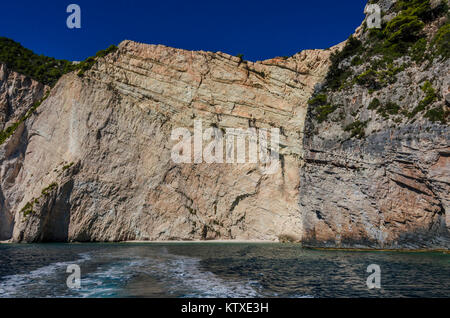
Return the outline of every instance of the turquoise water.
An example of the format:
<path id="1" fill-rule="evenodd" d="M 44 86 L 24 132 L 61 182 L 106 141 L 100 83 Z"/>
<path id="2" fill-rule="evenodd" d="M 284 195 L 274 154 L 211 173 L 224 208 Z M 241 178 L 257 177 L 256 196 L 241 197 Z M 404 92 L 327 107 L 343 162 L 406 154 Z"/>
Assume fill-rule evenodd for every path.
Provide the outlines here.
<path id="1" fill-rule="evenodd" d="M 295 245 L 272 244 L 178 243 L 162 244 L 56 244 L 0 245 L 0 297 L 450 297 L 450 255 L 436 252 L 424 253 L 324 251 L 302 249 Z M 381 269 L 381 288 L 369 290 L 365 282 L 369 274 L 365 271 L 370 264 L 378 264 Z M 69 289 L 65 283 L 69 275 L 66 270 L 69 264 L 78 264 L 81 270 L 81 288 L 77 290 Z"/>

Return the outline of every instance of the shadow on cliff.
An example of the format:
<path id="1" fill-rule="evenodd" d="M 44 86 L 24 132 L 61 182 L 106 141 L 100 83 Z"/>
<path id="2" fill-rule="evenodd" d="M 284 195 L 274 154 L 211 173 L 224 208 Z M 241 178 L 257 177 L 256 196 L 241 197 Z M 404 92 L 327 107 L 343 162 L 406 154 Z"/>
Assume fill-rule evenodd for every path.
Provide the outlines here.
<path id="1" fill-rule="evenodd" d="M 2 190 L 0 187 L 0 241 L 7 240 L 11 238 L 13 232 L 14 224 L 13 219 L 9 212 L 6 210 L 5 203 L 5 198 Z"/>
<path id="2" fill-rule="evenodd" d="M 21 170 L 28 143 L 28 131 L 25 124 L 23 123 L 18 126 L 16 131 L 13 135 L 1 148 L 0 165 L 4 165 L 7 167 L 2 174 L 0 182 L 0 240 L 8 240 L 12 238 L 15 224 L 14 215 L 15 211 L 11 209 L 10 202 L 8 202 L 8 191 L 15 192 L 13 188 L 16 183 L 16 178 Z M 3 164 L 7 161 L 7 165 Z"/>
<path id="3" fill-rule="evenodd" d="M 52 201 L 47 214 L 42 232 L 41 241 L 44 242 L 68 242 L 68 235 L 70 219 L 70 205 L 69 201 L 70 197 L 73 187 L 73 180 L 70 180 L 61 187 L 55 197 Z"/>

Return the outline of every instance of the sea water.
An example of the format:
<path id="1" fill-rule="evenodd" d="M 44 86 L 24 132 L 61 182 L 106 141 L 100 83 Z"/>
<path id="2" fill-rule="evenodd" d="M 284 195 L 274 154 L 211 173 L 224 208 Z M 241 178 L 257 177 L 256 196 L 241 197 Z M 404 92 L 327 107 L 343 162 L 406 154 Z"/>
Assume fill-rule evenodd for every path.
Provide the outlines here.
<path id="1" fill-rule="evenodd" d="M 297 245 L 283 244 L 205 243 L 138 243 L 94 244 L 0 244 L 0 297 L 225 297 L 290 297 L 294 298 L 309 297 L 450 297 L 450 255 L 439 252 L 382 252 L 330 251 L 303 249 Z M 78 265 L 81 272 L 81 285 L 79 289 L 69 288 L 67 282 L 69 275 L 67 267 L 74 264 Z M 380 288 L 368 289 L 367 280 L 371 273 L 366 270 L 372 263 L 380 267 Z"/>

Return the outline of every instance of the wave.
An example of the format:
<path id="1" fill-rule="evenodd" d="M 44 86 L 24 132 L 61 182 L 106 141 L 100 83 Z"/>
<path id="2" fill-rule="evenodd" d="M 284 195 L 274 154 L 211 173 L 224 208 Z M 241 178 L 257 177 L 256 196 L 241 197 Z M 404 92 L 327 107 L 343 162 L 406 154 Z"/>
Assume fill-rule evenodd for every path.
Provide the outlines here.
<path id="1" fill-rule="evenodd" d="M 236 280 L 226 280 L 208 271 L 201 271 L 200 260 L 195 258 L 182 257 L 178 256 L 171 256 L 175 259 L 170 259 L 165 262 L 157 264 L 155 267 L 158 273 L 159 279 L 166 283 L 168 293 L 175 296 L 193 298 L 199 297 L 238 298 L 236 297 L 248 298 L 261 296 L 258 291 L 259 287 L 258 282 L 249 280 L 244 282 Z"/>
<path id="2" fill-rule="evenodd" d="M 72 264 L 80 264 L 91 259 L 91 257 L 87 252 L 82 254 L 79 254 L 80 258 L 74 261 L 66 262 L 56 262 L 39 268 L 28 273 L 10 275 L 2 277 L 0 283 L 0 298 L 21 297 L 44 297 L 44 295 L 39 294 L 39 292 L 45 284 L 50 282 L 55 277 L 55 273 Z M 34 290 L 38 294 L 35 296 L 29 293 Z"/>
<path id="3" fill-rule="evenodd" d="M 94 272 L 86 275 L 86 277 L 81 279 L 81 289 L 73 291 L 80 297 L 87 298 L 100 298 L 117 297 L 121 292 L 127 282 L 128 282 L 142 270 L 142 268 L 148 264 L 148 259 L 136 257 L 135 259 L 119 261 L 109 265 L 100 267 Z"/>
<path id="4" fill-rule="evenodd" d="M 276 297 L 278 295 L 267 295 L 258 281 L 245 278 L 245 273 L 239 273 L 240 277 L 222 277 L 204 269 L 201 263 L 201 259 L 170 254 L 165 250 L 160 250 L 152 255 L 138 256 L 131 251 L 124 252 L 120 251 L 110 253 L 80 254 L 76 261 L 53 263 L 24 274 L 18 274 L 3 277 L 0 281 L 0 297 L 62 297 L 95 298 L 123 297 L 133 296 L 133 283 L 138 282 L 137 290 L 139 296 L 147 296 L 147 286 L 153 293 L 156 289 L 159 295 L 174 297 L 197 298 L 235 298 Z M 81 289 L 68 289 L 65 283 L 67 275 L 65 269 L 69 264 L 82 264 Z M 293 297 L 310 297 L 302 294 Z"/>
<path id="5" fill-rule="evenodd" d="M 141 278 L 147 276 L 153 281 L 157 281 L 164 289 L 164 294 L 175 297 L 229 297 L 233 298 L 238 297 L 256 297 L 260 296 L 257 290 L 257 282 L 253 281 L 242 282 L 225 280 L 210 272 L 200 270 L 200 260 L 195 258 L 182 257 L 168 254 L 164 254 L 164 257 L 152 258 L 135 258 L 131 260 L 121 260 L 97 269 L 97 271 L 89 274 L 81 280 L 82 288 L 76 292 L 81 297 L 115 297 L 120 295 L 124 295 L 124 288 L 126 291 L 126 285 L 134 278 L 138 276 Z"/>

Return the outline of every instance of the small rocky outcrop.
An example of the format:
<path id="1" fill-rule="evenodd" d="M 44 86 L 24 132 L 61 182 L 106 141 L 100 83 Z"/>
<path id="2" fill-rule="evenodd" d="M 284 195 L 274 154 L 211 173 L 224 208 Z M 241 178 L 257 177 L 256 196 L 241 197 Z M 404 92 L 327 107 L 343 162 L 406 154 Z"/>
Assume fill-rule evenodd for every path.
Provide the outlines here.
<path id="1" fill-rule="evenodd" d="M 49 87 L 36 81 L 31 78 L 8 69 L 6 65 L 0 62 L 0 131 L 4 130 L 14 122 L 20 119 L 31 107 L 34 103 L 42 98 Z"/>

